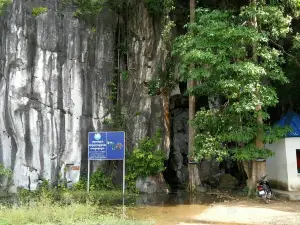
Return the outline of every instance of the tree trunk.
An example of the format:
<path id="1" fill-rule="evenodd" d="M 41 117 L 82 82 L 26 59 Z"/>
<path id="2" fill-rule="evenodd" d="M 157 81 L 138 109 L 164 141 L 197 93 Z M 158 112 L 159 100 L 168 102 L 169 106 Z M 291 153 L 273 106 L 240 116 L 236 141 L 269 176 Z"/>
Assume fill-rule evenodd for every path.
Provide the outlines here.
<path id="1" fill-rule="evenodd" d="M 198 185 L 199 186 L 201 184 L 199 172 L 198 164 L 190 164 L 188 165 L 189 173 L 189 189 L 190 191 L 194 191 Z M 195 135 L 195 131 L 191 124 L 189 124 L 189 129 L 188 136 L 189 134 L 188 145 L 189 154 L 191 158 L 192 160 L 193 158 L 193 152 Z M 189 121 L 193 121 L 195 114 L 195 96 L 191 95 L 189 95 Z M 190 0 L 190 23 L 194 23 L 195 21 L 195 0 Z M 188 80 L 187 88 L 189 89 L 194 87 L 197 83 L 193 80 Z"/>
<path id="2" fill-rule="evenodd" d="M 243 161 L 243 167 L 246 173 L 248 178 L 247 182 L 248 192 L 248 196 L 250 196 L 254 195 L 256 191 L 257 181 L 259 179 L 263 176 L 265 175 L 266 167 L 266 163 L 265 161 L 261 162 L 255 161 Z"/>
<path id="3" fill-rule="evenodd" d="M 251 164 L 252 164 L 251 169 L 251 174 L 249 173 L 247 184 L 249 189 L 249 191 L 248 195 L 252 195 L 256 190 L 257 180 L 261 178 L 266 172 L 266 162 L 264 161 L 260 162 L 256 161 L 252 161 Z M 257 133 L 255 141 L 255 144 L 257 148 L 262 150 L 262 152 L 264 148 L 263 135 L 263 127 L 262 129 L 263 123 L 263 119 L 261 114 L 262 110 L 261 104 L 256 106 L 257 120 L 257 124 L 258 126 Z M 252 48 L 253 57 L 253 61 L 257 62 L 258 61 L 256 45 L 253 45 Z M 252 25 L 257 29 L 258 29 L 257 22 L 257 17 L 253 15 L 252 21 Z M 251 3 L 255 5 L 257 4 L 256 0 L 251 0 Z M 257 89 L 257 96 L 259 99 L 259 92 Z"/>
<path id="4" fill-rule="evenodd" d="M 163 107 L 163 111 L 164 115 L 163 114 L 164 119 L 163 120 L 165 133 L 164 138 L 164 151 L 166 155 L 167 158 L 169 158 L 170 146 L 171 132 L 170 127 L 170 119 L 169 102 L 169 95 L 170 97 L 169 93 L 163 90 L 161 90 L 161 95 Z"/>

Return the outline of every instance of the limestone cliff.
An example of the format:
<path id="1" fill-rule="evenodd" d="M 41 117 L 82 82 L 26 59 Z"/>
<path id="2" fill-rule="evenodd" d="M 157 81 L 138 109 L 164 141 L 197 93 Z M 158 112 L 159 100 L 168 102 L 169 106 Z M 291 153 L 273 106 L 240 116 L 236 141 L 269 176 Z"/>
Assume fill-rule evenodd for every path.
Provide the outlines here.
<path id="1" fill-rule="evenodd" d="M 87 132 L 110 129 L 104 121 L 111 118 L 113 103 L 110 99 L 111 91 L 109 87 L 115 75 L 116 59 L 116 39 L 117 27 L 125 24 L 113 10 L 103 9 L 93 28 L 84 22 L 74 18 L 72 10 L 62 8 L 58 0 L 15 0 L 0 20 L 0 163 L 13 170 L 13 186 L 11 190 L 15 191 L 18 186 L 34 190 L 40 178 L 55 184 L 62 176 L 70 183 L 76 182 L 79 178 L 80 171 L 85 172 L 87 163 Z M 127 80 L 120 80 L 122 104 L 128 106 L 123 109 L 125 115 L 136 115 L 128 118 L 126 129 L 128 136 L 128 142 L 133 144 L 143 136 L 151 134 L 157 127 L 161 127 L 160 97 L 149 97 L 145 83 L 152 78 L 157 63 L 160 59 L 160 37 L 157 26 L 149 15 L 142 1 L 136 0 L 129 19 L 126 23 L 128 34 L 128 57 L 119 64 L 126 65 L 130 72 Z M 35 17 L 31 14 L 33 7 L 47 7 L 48 11 Z"/>

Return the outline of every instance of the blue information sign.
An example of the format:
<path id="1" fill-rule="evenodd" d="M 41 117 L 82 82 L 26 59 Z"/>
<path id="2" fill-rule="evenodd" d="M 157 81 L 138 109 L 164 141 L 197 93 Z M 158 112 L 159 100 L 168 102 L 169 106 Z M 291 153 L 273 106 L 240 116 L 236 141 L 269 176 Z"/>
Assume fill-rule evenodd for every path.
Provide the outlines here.
<path id="1" fill-rule="evenodd" d="M 125 156 L 125 132 L 121 131 L 122 132 L 89 132 L 88 135 L 88 160 L 124 160 Z"/>

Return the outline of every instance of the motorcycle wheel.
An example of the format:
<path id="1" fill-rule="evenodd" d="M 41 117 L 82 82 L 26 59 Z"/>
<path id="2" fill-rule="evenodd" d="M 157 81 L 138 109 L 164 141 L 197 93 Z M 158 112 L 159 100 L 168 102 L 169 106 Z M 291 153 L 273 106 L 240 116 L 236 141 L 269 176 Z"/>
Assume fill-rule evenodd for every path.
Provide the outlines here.
<path id="1" fill-rule="evenodd" d="M 262 198 L 267 205 L 269 203 L 267 197 L 266 196 L 262 196 Z"/>
<path id="2" fill-rule="evenodd" d="M 268 198 L 266 199 L 271 199 L 275 196 L 274 195 L 272 191 L 269 191 L 266 197 Z"/>

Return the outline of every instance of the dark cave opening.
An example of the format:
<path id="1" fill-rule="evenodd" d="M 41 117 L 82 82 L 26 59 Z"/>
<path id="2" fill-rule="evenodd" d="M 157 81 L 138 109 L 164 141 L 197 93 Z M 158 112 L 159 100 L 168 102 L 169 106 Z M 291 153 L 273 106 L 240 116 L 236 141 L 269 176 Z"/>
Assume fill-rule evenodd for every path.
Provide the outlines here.
<path id="1" fill-rule="evenodd" d="M 171 192 L 175 192 L 178 190 L 183 190 L 187 188 L 188 184 L 188 113 L 189 105 L 188 98 L 185 94 L 187 85 L 183 82 L 179 84 L 181 94 L 175 95 L 170 97 L 170 110 L 171 132 L 171 138 L 169 159 L 165 163 L 167 169 L 163 172 L 166 182 L 170 185 Z M 231 160 L 224 161 L 220 164 L 214 160 L 211 161 L 203 160 L 199 165 L 201 181 L 210 185 L 210 180 L 213 176 L 222 174 L 223 173 L 229 174 L 236 178 L 241 183 L 245 183 L 246 178 L 242 167 L 238 162 Z M 196 99 L 196 111 L 203 107 L 208 107 L 208 100 L 207 96 L 203 96 Z"/>

